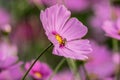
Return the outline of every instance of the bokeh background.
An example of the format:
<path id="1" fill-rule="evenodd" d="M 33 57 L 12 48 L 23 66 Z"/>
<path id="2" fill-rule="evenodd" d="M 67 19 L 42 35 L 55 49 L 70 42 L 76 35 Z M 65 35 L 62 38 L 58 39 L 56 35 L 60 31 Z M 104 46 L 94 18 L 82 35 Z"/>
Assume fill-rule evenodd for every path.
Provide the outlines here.
<path id="1" fill-rule="evenodd" d="M 108 37 L 107 38 L 104 34 L 106 33 L 101 29 L 101 26 L 104 20 L 108 18 L 110 14 L 110 9 L 117 8 L 115 9 L 116 15 L 117 13 L 120 17 L 120 0 L 0 0 L 0 43 L 2 43 L 4 42 L 11 45 L 15 45 L 17 48 L 17 55 L 19 60 L 17 61 L 21 61 L 23 62 L 22 69 L 24 72 L 24 64 L 28 61 L 34 60 L 40 53 L 45 48 L 50 44 L 50 42 L 47 38 L 43 29 L 42 24 L 40 20 L 40 11 L 45 9 L 57 3 L 65 5 L 71 12 L 71 16 L 74 17 L 75 17 L 81 21 L 82 23 L 88 27 L 88 32 L 86 36 L 83 38 L 87 38 L 91 40 L 94 40 L 97 44 L 102 45 L 106 45 L 109 49 L 109 50 L 113 51 L 112 38 Z M 46 63 L 54 70 L 57 65 L 63 57 L 57 56 L 52 54 L 52 46 L 48 51 L 44 53 L 44 55 L 39 60 Z M 67 62 L 65 62 L 62 66 L 60 70 L 64 68 L 68 68 Z M 79 66 L 83 62 L 77 61 L 77 66 Z M 9 49 L 6 49 L 4 50 L 9 52 Z M 117 44 L 119 45 L 119 41 Z"/>

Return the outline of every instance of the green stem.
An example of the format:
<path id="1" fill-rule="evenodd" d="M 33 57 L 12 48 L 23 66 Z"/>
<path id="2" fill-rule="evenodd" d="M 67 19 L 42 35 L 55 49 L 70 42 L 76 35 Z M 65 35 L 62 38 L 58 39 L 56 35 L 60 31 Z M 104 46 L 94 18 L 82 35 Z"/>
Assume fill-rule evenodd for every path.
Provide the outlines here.
<path id="1" fill-rule="evenodd" d="M 118 52 L 119 48 L 118 50 L 118 41 L 115 39 L 113 39 L 113 50 L 114 52 Z"/>
<path id="2" fill-rule="evenodd" d="M 77 80 L 79 79 L 80 80 L 80 75 L 77 70 L 77 67 L 75 63 L 75 60 L 69 59 L 67 59 L 68 64 L 70 68 L 74 75 L 74 79 Z"/>
<path id="3" fill-rule="evenodd" d="M 25 79 L 29 72 L 32 68 L 34 65 L 45 52 L 52 46 L 52 42 L 48 47 L 44 49 L 41 53 L 36 59 L 27 71 L 23 77 L 22 80 L 26 80 Z"/>
<path id="4" fill-rule="evenodd" d="M 50 77 L 49 80 L 52 80 L 52 78 L 57 72 L 63 63 L 64 63 L 65 59 L 64 57 L 59 63 L 55 69 L 53 73 Z"/>
<path id="5" fill-rule="evenodd" d="M 113 52 L 115 52 L 113 55 L 118 53 L 119 49 L 117 48 L 119 48 L 118 44 L 118 40 L 114 39 L 113 40 Z M 120 73 L 119 69 L 120 71 L 120 67 L 117 71 L 116 69 L 116 79 L 114 80 L 119 80 L 119 75 Z"/>

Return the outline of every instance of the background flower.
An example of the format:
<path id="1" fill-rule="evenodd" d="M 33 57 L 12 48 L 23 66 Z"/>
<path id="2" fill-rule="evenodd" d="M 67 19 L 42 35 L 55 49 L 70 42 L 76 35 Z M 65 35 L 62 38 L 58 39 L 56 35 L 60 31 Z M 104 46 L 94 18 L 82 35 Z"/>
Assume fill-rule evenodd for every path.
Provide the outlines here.
<path id="1" fill-rule="evenodd" d="M 22 62 L 21 64 L 21 62 L 16 63 L 18 60 L 17 53 L 17 49 L 15 45 L 10 44 L 6 42 L 0 42 L 0 58 L 1 56 L 0 61 L 0 80 L 21 80 L 21 78 L 23 74 L 21 67 Z"/>
<path id="2" fill-rule="evenodd" d="M 41 80 L 48 80 L 48 79 L 50 76 L 52 72 L 52 71 L 49 66 L 45 63 L 39 61 L 38 60 L 30 71 L 29 75 L 34 79 Z M 30 62 L 27 62 L 25 65 L 25 69 L 28 70 L 31 65 L 33 62 L 34 61 Z"/>
<path id="3" fill-rule="evenodd" d="M 120 28 L 120 23 L 119 25 L 120 21 L 120 18 L 118 18 L 118 19 L 114 21 L 110 20 L 106 20 L 103 25 L 103 27 L 102 25 L 103 29 L 105 32 L 107 36 L 120 40 L 120 32 L 119 34 Z"/>
<path id="4" fill-rule="evenodd" d="M 95 79 L 103 79 L 107 77 L 111 77 L 109 76 L 113 75 L 115 68 L 115 66 L 112 60 L 112 55 L 110 54 L 112 54 L 110 50 L 105 46 L 96 44 L 96 43 L 92 41 L 92 45 L 93 51 L 89 56 L 89 58 L 85 65 L 86 70 L 87 69 L 89 77 L 94 80 Z"/>
<path id="5" fill-rule="evenodd" d="M 62 4 L 67 7 L 70 11 L 75 12 L 81 12 L 87 10 L 89 8 L 90 4 L 89 0 L 70 0 L 72 1 L 66 0 L 49 0 L 51 1 L 47 0 L 40 0 L 42 1 L 44 5 L 49 6 L 51 6 L 57 4 Z M 71 4 L 72 4 L 72 5 L 71 6 Z"/>

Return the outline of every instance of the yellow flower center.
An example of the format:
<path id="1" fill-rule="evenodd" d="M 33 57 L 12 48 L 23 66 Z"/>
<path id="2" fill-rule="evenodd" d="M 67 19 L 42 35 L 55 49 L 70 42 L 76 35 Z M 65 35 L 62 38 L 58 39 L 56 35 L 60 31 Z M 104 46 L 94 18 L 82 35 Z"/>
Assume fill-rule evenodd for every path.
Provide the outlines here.
<path id="1" fill-rule="evenodd" d="M 40 72 L 36 72 L 34 73 L 37 78 L 41 79 L 42 78 L 42 74 L 38 73 Z"/>
<path id="2" fill-rule="evenodd" d="M 58 42 L 60 45 L 60 46 L 64 46 L 66 41 L 66 40 L 62 38 L 59 34 L 56 34 L 55 37 Z"/>

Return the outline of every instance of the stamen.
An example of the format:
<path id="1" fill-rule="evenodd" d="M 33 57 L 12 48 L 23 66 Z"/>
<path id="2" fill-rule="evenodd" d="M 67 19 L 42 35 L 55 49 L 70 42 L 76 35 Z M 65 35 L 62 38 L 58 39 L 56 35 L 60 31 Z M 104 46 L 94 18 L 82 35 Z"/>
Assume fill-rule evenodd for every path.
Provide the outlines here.
<path id="1" fill-rule="evenodd" d="M 42 77 L 42 75 L 38 72 L 36 72 L 34 73 L 37 78 L 41 79 Z"/>
<path id="2" fill-rule="evenodd" d="M 61 47 L 65 46 L 66 39 L 63 39 L 59 34 L 55 34 L 55 37 L 59 44 L 60 44 L 60 48 Z"/>
<path id="3" fill-rule="evenodd" d="M 64 43 L 63 42 L 62 37 L 61 36 L 57 34 L 56 36 L 55 36 L 57 40 L 59 43 L 60 44 Z"/>

